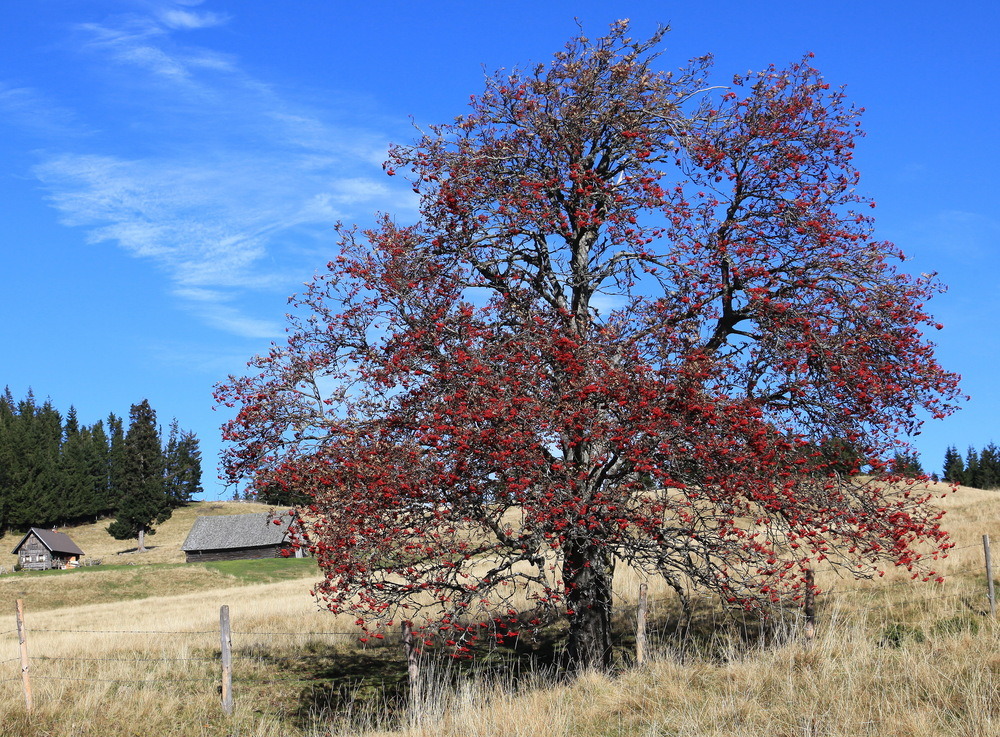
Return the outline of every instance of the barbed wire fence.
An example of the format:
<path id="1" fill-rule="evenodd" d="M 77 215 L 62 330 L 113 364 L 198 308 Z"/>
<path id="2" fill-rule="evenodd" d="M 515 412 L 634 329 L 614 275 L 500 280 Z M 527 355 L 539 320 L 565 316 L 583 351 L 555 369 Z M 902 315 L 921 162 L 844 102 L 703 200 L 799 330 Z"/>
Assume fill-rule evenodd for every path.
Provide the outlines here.
<path id="1" fill-rule="evenodd" d="M 17 600 L 15 609 L 18 628 L 0 631 L 0 642 L 15 633 L 22 653 L 16 657 L 0 657 L 0 685 L 21 682 L 27 712 L 32 712 L 34 702 L 32 682 L 62 681 L 144 688 L 198 684 L 195 688 L 219 693 L 222 711 L 227 715 L 232 713 L 234 684 L 257 687 L 284 683 L 315 684 L 318 679 L 308 676 L 287 675 L 263 677 L 254 672 L 253 665 L 299 664 L 329 660 L 331 655 L 305 652 L 293 655 L 277 655 L 268 651 L 267 641 L 280 638 L 314 641 L 357 643 L 360 635 L 355 631 L 314 631 L 280 632 L 230 629 L 228 605 L 220 607 L 220 629 L 206 630 L 146 629 L 101 629 L 26 627 L 23 600 Z M 197 655 L 135 654 L 94 656 L 88 655 L 59 655 L 57 650 L 63 643 L 47 643 L 42 653 L 29 652 L 29 634 L 33 644 L 48 635 L 66 635 L 94 642 L 103 638 L 115 639 L 134 635 L 143 637 L 145 650 L 184 648 L 193 644 Z M 104 672 L 109 667 L 117 673 L 122 666 L 132 668 L 128 676 L 108 677 Z M 390 647 L 400 644 L 401 636 L 387 636 L 379 646 Z M 156 666 L 164 666 L 170 670 L 157 677 Z M 241 646 L 234 652 L 232 646 L 233 636 Z"/>
<path id="2" fill-rule="evenodd" d="M 289 632 L 242 630 L 232 631 L 228 605 L 220 607 L 219 629 L 186 630 L 30 628 L 30 635 L 64 635 L 93 638 L 139 635 L 146 637 L 145 647 L 168 644 L 171 649 L 194 647 L 196 655 L 144 654 L 96 656 L 61 655 L 57 653 L 29 654 L 29 631 L 25 623 L 23 601 L 16 601 L 16 628 L 0 631 L 0 641 L 15 633 L 20 655 L 0 658 L 0 687 L 20 681 L 28 713 L 33 709 L 32 677 L 39 681 L 64 681 L 134 687 L 179 687 L 215 691 L 220 697 L 220 707 L 226 716 L 233 713 L 234 684 L 244 689 L 281 684 L 316 685 L 324 681 L 314 675 L 273 675 L 276 666 L 289 671 L 289 666 L 330 661 L 333 655 L 308 652 L 308 645 L 321 638 L 327 645 L 360 643 L 358 631 L 309 631 Z M 822 593 L 820 612 L 828 614 L 879 613 L 900 606 L 900 602 L 879 601 L 888 592 L 914 583 L 910 580 L 843 589 L 832 588 Z M 996 616 L 989 536 L 983 536 L 987 586 L 985 591 L 967 590 L 933 596 L 922 596 L 903 602 L 925 607 L 942 600 L 957 600 L 956 613 Z M 412 699 L 420 689 L 419 654 L 410 629 L 405 625 L 397 632 L 383 634 L 374 644 L 362 643 L 363 649 L 401 648 Z M 651 650 L 647 636 L 649 611 L 647 584 L 640 584 L 638 602 L 623 604 L 615 614 L 630 618 L 635 634 L 635 662 L 642 665 Z M 305 640 L 303 651 L 292 655 L 276 655 L 268 648 L 268 642 L 277 638 Z M 810 642 L 815 625 L 815 612 L 806 601 L 793 614 Z M 109 677 L 100 669 L 109 665 L 133 667 L 129 677 Z M 949 572 L 949 578 L 983 573 L 982 565 Z M 172 670 L 158 677 L 155 666 L 166 665 Z M 712 623 L 727 614 L 713 611 Z M 953 552 L 980 546 L 969 545 L 953 548 Z M 232 645 L 234 636 L 240 647 L 234 652 Z M 262 675 L 260 667 L 270 667 L 271 671 Z"/>

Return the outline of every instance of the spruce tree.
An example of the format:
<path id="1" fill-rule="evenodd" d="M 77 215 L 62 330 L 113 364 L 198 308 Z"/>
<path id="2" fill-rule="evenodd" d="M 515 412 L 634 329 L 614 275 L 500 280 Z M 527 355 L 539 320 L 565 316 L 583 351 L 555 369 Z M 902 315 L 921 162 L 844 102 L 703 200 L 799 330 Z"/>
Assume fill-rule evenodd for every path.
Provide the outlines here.
<path id="1" fill-rule="evenodd" d="M 965 461 L 965 471 L 963 484 L 970 487 L 980 488 L 979 455 L 975 448 L 970 445 L 967 450 Z"/>
<path id="2" fill-rule="evenodd" d="M 949 446 L 945 452 L 943 467 L 943 477 L 945 481 L 955 484 L 962 484 L 964 480 L 965 465 L 961 455 L 958 452 L 956 446 Z"/>
<path id="3" fill-rule="evenodd" d="M 166 466 L 165 471 L 166 491 L 170 505 L 175 508 L 185 505 L 193 501 L 195 495 L 202 493 L 201 480 L 201 455 L 198 438 L 193 432 L 180 430 L 176 418 L 171 422 L 168 440 L 164 453 Z"/>
<path id="4" fill-rule="evenodd" d="M 0 536 L 5 532 L 9 524 L 10 502 L 14 481 L 12 474 L 14 463 L 13 434 L 15 421 L 16 403 L 8 386 L 0 399 Z"/>
<path id="5" fill-rule="evenodd" d="M 92 427 L 81 426 L 74 435 L 67 434 L 62 453 L 65 468 L 72 473 L 72 485 L 67 487 L 67 497 L 72 500 L 72 519 L 76 521 L 91 520 L 96 522 L 99 518 L 114 512 L 114 507 L 108 507 L 108 441 L 103 429 L 103 423 L 99 421 Z"/>
<path id="6" fill-rule="evenodd" d="M 71 406 L 67 414 L 64 430 L 64 438 L 59 453 L 60 479 L 60 487 L 58 491 L 63 500 L 63 521 L 75 521 L 83 519 L 88 512 L 90 500 L 93 494 L 93 482 L 90 469 L 91 437 L 89 431 L 80 427 L 75 407 Z"/>
<path id="7" fill-rule="evenodd" d="M 831 438 L 819 443 L 819 451 L 827 464 L 827 469 L 846 477 L 857 475 L 865 463 L 864 459 L 858 449 L 848 441 L 840 438 Z"/>
<path id="8" fill-rule="evenodd" d="M 134 488 L 126 480 L 126 437 L 121 419 L 113 414 L 89 427 L 80 422 L 75 406 L 70 407 L 64 420 L 49 399 L 39 406 L 30 388 L 23 400 L 17 401 L 8 386 L 0 396 L 0 534 L 11 528 L 23 530 L 31 526 L 45 527 L 101 518 L 118 512 L 125 488 Z M 160 483 L 166 484 L 168 475 L 172 485 L 169 495 L 175 506 L 185 503 L 200 492 L 200 453 L 194 433 L 176 431 L 176 421 L 170 470 L 166 469 L 160 449 Z M 150 408 L 152 436 L 159 440 L 155 427 L 155 415 Z M 147 418 L 136 425 L 136 431 L 147 422 Z"/>
<path id="9" fill-rule="evenodd" d="M 107 509 L 109 513 L 116 511 L 122 496 L 125 462 L 125 436 L 122 419 L 117 417 L 114 413 L 110 413 L 107 419 L 108 427 L 108 502 Z"/>
<path id="10" fill-rule="evenodd" d="M 252 490 L 248 488 L 245 493 L 245 500 L 278 506 L 293 506 L 307 504 L 310 499 L 307 495 L 297 491 L 289 486 L 276 483 L 260 483 Z"/>
<path id="11" fill-rule="evenodd" d="M 995 489 L 1000 487 L 1000 449 L 995 444 L 991 442 L 984 447 L 979 456 L 979 461 L 978 465 L 980 488 L 989 489 Z"/>
<path id="12" fill-rule="evenodd" d="M 145 398 L 141 403 L 131 406 L 129 428 L 125 438 L 121 495 L 116 519 L 108 528 L 108 532 L 118 540 L 137 538 L 138 542 L 138 552 L 145 552 L 145 534 L 155 534 L 155 525 L 160 524 L 171 516 L 172 510 L 166 494 L 164 482 L 164 460 L 157 428 L 155 412 Z"/>
<path id="13" fill-rule="evenodd" d="M 895 453 L 893 460 L 893 470 L 901 475 L 912 478 L 923 476 L 924 474 L 918 455 L 915 453 Z"/>
<path id="14" fill-rule="evenodd" d="M 29 388 L 27 395 L 14 406 L 6 433 L 4 470 L 7 486 L 4 502 L 5 517 L 4 524 L 8 527 L 23 528 L 31 524 L 36 512 L 37 500 L 33 497 L 31 488 L 34 484 L 34 479 L 31 434 L 33 430 L 36 408 L 33 394 Z"/>
<path id="15" fill-rule="evenodd" d="M 48 399 L 42 406 L 36 406 L 33 393 L 29 390 L 27 397 L 18 404 L 18 414 L 14 432 L 13 468 L 14 486 L 10 499 L 10 526 L 23 529 L 32 526 L 46 527 L 64 522 L 66 509 L 65 500 L 60 493 L 59 451 L 62 439 L 62 417 Z"/>
<path id="16" fill-rule="evenodd" d="M 103 422 L 99 421 L 92 426 L 90 433 L 92 450 L 90 456 L 93 473 L 96 477 L 94 485 L 95 493 L 88 513 L 96 520 L 114 513 L 116 505 L 111 494 L 110 481 L 110 440 L 105 431 Z"/>
<path id="17" fill-rule="evenodd" d="M 62 416 L 48 398 L 38 410 L 34 435 L 38 462 L 35 487 L 37 497 L 41 503 L 34 524 L 47 527 L 63 525 L 69 521 L 70 503 L 61 489 L 62 476 L 60 466 L 60 452 L 63 436 Z"/>

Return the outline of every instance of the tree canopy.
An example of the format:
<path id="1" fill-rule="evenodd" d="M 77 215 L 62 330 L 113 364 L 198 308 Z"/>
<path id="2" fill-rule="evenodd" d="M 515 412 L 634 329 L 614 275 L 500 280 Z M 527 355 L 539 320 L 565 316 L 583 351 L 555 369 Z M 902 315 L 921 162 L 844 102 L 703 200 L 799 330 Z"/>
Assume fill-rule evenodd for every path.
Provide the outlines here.
<path id="1" fill-rule="evenodd" d="M 302 530 L 326 575 L 316 590 L 334 611 L 352 611 L 369 629 L 403 619 L 446 632 L 458 653 L 486 631 L 499 638 L 519 625 L 518 610 L 555 611 L 569 619 L 568 659 L 575 667 L 608 665 L 613 571 L 621 564 L 664 579 L 684 598 L 692 586 L 716 593 L 729 605 L 753 609 L 789 603 L 802 595 L 807 569 L 824 560 L 862 577 L 899 564 L 926 578 L 924 564 L 951 545 L 927 496 L 894 470 L 892 460 L 926 415 L 949 415 L 957 397 L 957 377 L 941 369 L 922 331 L 938 327 L 923 305 L 939 288 L 933 277 L 903 274 L 899 249 L 878 239 L 851 160 L 861 114 L 806 61 L 710 84 L 707 56 L 669 73 L 656 67 L 663 32 L 637 43 L 621 21 L 600 39 L 575 38 L 549 63 L 495 74 L 464 115 L 390 151 L 387 173 L 408 176 L 420 198 L 420 222 L 403 226 L 387 215 L 372 229 L 341 228 L 340 252 L 294 302 L 287 342 L 252 360 L 249 372 L 218 387 L 218 401 L 239 410 L 225 428 L 229 476 L 311 498 Z M 866 476 L 848 474 L 855 464 L 837 446 L 866 461 Z"/>

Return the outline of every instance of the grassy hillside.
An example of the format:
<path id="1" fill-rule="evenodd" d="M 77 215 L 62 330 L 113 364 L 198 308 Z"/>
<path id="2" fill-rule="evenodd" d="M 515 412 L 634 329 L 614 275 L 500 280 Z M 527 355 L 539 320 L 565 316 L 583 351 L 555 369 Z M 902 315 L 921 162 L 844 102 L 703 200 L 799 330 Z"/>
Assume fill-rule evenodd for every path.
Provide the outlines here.
<path id="1" fill-rule="evenodd" d="M 956 547 L 940 568 L 948 578 L 943 584 L 913 583 L 903 570 L 874 582 L 858 582 L 821 571 L 817 582 L 828 592 L 818 599 L 817 640 L 806 646 L 794 621 L 764 642 L 747 637 L 747 623 L 727 616 L 708 601 L 701 606 L 685 638 L 679 635 L 676 600 L 661 588 L 651 586 L 651 626 L 658 651 L 650 663 L 609 676 L 590 674 L 568 685 L 540 675 L 517 679 L 504 669 L 474 675 L 443 660 L 425 661 L 425 697 L 412 714 L 405 711 L 406 671 L 399 646 L 390 641 L 360 645 L 352 619 L 320 610 L 307 591 L 317 574 L 310 560 L 239 561 L 211 564 L 143 563 L 169 553 L 164 545 L 146 556 L 124 555 L 141 565 L 107 565 L 92 569 L 0 577 L 0 645 L 0 736 L 20 737 L 160 734 L 164 737 L 328 737 L 332 735 L 415 737 L 665 737 L 669 735 L 696 737 L 852 737 L 860 735 L 987 737 L 1000 733 L 1000 629 L 987 612 L 981 534 L 1000 540 L 1000 493 L 970 489 L 951 494 L 938 485 Z M 218 706 L 219 606 L 232 608 L 236 714 L 225 719 Z M 26 600 L 36 706 L 32 720 L 26 719 L 18 681 L 17 647 L 11 599 Z M 623 651 L 627 656 L 637 578 L 624 573 L 616 579 Z M 190 523 L 171 533 L 170 522 L 152 544 L 172 539 L 178 547 Z M 234 513 L 248 510 L 245 504 L 202 505 L 203 512 Z M 127 546 L 111 540 L 106 559 Z M 80 544 L 89 553 L 86 530 L 79 530 Z M 100 630 L 132 631 L 136 634 L 100 634 Z M 199 510 L 183 510 L 192 522 Z"/>
<path id="2" fill-rule="evenodd" d="M 198 515 L 227 515 L 269 511 L 272 507 L 254 503 L 223 501 L 211 502 L 197 502 L 175 510 L 169 519 L 157 527 L 154 535 L 146 536 L 147 552 L 141 555 L 135 554 L 137 540 L 116 540 L 108 534 L 106 529 L 112 520 L 103 520 L 99 523 L 61 528 L 86 554 L 87 559 L 103 559 L 104 563 L 180 563 L 184 561 L 184 556 L 180 549 Z M 0 564 L 11 570 L 18 557 L 10 553 L 23 536 L 23 533 L 9 532 L 0 538 Z"/>
<path id="3" fill-rule="evenodd" d="M 158 528 L 156 535 L 147 538 L 149 545 L 146 553 L 137 554 L 131 541 L 118 541 L 106 533 L 107 521 L 63 529 L 87 554 L 86 559 L 103 561 L 100 566 L 85 566 L 78 569 L 15 573 L 0 577 L 0 601 L 24 598 L 34 612 L 70 607 L 144 599 L 153 596 L 178 596 L 195 592 L 293 579 L 318 578 L 315 563 L 309 559 L 278 559 L 254 561 L 228 561 L 186 564 L 180 548 L 197 516 L 238 514 L 270 510 L 266 505 L 231 502 L 199 502 L 178 510 Z M 7 558 L 4 563 L 10 571 L 18 558 L 9 553 L 24 535 L 20 533 L 9 533 L 0 540 Z"/>
<path id="4" fill-rule="evenodd" d="M 159 596 L 180 596 L 190 593 L 280 581 L 307 579 L 299 587 L 304 592 L 319 575 L 314 560 L 293 558 L 252 561 L 223 561 L 211 563 L 171 564 L 109 565 L 66 571 L 25 572 L 0 576 L 0 602 L 22 599 L 29 603 L 32 612 L 64 608 L 73 608 L 95 604 L 113 604 Z"/>

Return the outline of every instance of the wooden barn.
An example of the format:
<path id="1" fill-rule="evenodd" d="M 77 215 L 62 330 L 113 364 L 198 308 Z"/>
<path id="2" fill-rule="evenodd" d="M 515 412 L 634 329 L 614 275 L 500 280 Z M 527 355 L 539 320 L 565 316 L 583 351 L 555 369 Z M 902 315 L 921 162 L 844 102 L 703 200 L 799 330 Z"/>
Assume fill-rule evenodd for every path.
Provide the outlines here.
<path id="1" fill-rule="evenodd" d="M 11 553 L 19 556 L 19 563 L 22 570 L 42 570 L 71 568 L 80 565 L 80 560 L 85 554 L 66 534 L 53 530 L 45 530 L 32 527 Z"/>
<path id="2" fill-rule="evenodd" d="M 201 516 L 197 518 L 182 547 L 188 562 L 242 559 L 257 559 L 278 557 L 283 549 L 290 548 L 288 529 L 291 518 L 287 514 L 277 518 L 280 524 L 274 524 L 274 517 L 267 512 L 235 515 Z"/>

